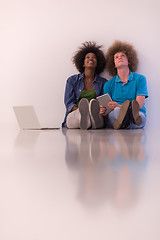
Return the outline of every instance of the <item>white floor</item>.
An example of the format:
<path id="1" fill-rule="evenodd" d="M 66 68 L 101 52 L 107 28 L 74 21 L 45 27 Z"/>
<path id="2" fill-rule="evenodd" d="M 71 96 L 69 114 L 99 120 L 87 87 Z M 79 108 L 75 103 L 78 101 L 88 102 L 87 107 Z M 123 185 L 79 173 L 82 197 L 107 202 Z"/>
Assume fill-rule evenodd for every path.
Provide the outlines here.
<path id="1" fill-rule="evenodd" d="M 159 139 L 160 131 L 142 130 L 91 130 L 87 131 L 79 130 L 69 130 L 63 131 L 62 129 L 51 131 L 1 131 L 0 140 L 1 151 L 0 152 L 0 240 L 104 240 L 160 240 L 160 148 Z"/>

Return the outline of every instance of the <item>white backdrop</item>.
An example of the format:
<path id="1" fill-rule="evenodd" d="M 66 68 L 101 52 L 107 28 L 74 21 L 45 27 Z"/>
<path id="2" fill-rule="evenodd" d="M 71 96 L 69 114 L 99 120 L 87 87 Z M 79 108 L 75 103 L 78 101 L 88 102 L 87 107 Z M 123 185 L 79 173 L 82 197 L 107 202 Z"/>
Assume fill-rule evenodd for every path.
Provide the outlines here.
<path id="1" fill-rule="evenodd" d="M 138 72 L 146 76 L 148 83 L 149 97 L 146 102 L 148 113 L 148 118 L 147 127 L 155 127 L 159 125 L 160 113 L 156 111 L 159 107 L 159 95 L 160 81 L 158 77 L 160 50 L 159 46 L 160 42 L 160 19 L 159 15 L 160 5 L 159 0 L 136 0 L 132 1 L 128 0 L 122 1 L 116 0 L 112 1 L 108 0 L 99 0 L 99 1 L 83 0 L 79 1 L 69 0 L 0 0 L 0 78 L 1 82 L 0 95 L 0 126 L 4 128 L 7 127 L 18 128 L 17 123 L 12 108 L 13 105 L 34 105 L 37 113 L 40 119 L 42 124 L 56 125 L 62 123 L 65 112 L 65 108 L 63 102 L 66 79 L 71 75 L 78 72 L 71 62 L 73 54 L 83 41 L 94 41 L 104 46 L 103 50 L 106 52 L 107 48 L 116 40 L 128 41 L 133 44 L 138 52 L 140 62 Z M 103 76 L 108 77 L 104 71 Z"/>

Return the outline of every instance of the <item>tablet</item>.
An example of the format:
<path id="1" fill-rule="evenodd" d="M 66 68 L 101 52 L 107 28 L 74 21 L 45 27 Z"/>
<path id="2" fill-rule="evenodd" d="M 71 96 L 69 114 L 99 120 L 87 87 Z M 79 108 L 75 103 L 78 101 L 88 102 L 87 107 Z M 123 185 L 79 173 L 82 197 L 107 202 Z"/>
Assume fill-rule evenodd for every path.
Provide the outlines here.
<path id="1" fill-rule="evenodd" d="M 113 101 L 112 100 L 109 94 L 103 94 L 105 95 L 98 96 L 96 99 L 98 100 L 99 104 L 104 106 L 104 108 L 105 106 L 107 110 L 106 111 L 107 115 L 111 110 L 110 108 L 109 110 L 108 103 L 109 101 Z"/>

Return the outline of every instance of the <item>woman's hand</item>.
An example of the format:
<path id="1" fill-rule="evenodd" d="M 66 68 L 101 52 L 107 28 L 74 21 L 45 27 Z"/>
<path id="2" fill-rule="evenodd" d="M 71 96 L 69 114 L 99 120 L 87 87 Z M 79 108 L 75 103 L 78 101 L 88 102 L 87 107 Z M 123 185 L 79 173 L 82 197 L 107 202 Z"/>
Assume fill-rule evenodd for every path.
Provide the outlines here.
<path id="1" fill-rule="evenodd" d="M 109 108 L 112 110 L 113 110 L 117 107 L 120 107 L 121 105 L 114 101 L 110 101 L 108 104 Z"/>
<path id="2" fill-rule="evenodd" d="M 100 112 L 99 113 L 100 115 L 105 117 L 107 115 L 106 112 L 106 107 L 105 107 L 102 105 L 100 105 Z"/>
<path id="3" fill-rule="evenodd" d="M 71 111 L 74 111 L 78 109 L 78 107 L 74 106 Z"/>
<path id="4" fill-rule="evenodd" d="M 145 96 L 137 96 L 136 99 L 137 102 L 139 103 L 140 109 L 143 107 L 145 99 Z"/>

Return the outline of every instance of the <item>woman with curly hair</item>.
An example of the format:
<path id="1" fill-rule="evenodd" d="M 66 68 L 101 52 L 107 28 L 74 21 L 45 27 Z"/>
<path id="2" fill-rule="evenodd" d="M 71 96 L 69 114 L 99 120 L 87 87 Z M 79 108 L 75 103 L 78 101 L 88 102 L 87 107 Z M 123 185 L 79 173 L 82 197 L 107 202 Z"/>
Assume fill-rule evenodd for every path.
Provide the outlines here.
<path id="1" fill-rule="evenodd" d="M 137 70 L 138 65 L 138 61 L 137 54 L 134 48 L 131 44 L 124 42 L 119 41 L 115 41 L 112 46 L 108 50 L 106 56 L 106 66 L 108 71 L 110 75 L 115 76 L 104 84 L 103 94 L 107 93 L 111 96 L 112 100 L 108 104 L 111 111 L 107 117 L 105 113 L 106 109 L 104 106 L 101 106 L 100 111 L 101 116 L 106 117 L 107 127 L 116 129 L 125 128 L 133 129 L 138 128 L 144 128 L 146 121 L 146 110 L 144 102 L 148 96 L 146 78 L 142 75 L 134 72 Z"/>
<path id="2" fill-rule="evenodd" d="M 103 117 L 99 114 L 100 108 L 98 102 L 94 99 L 98 96 L 103 94 L 103 87 L 106 80 L 98 75 L 104 70 L 106 61 L 105 62 L 105 57 L 101 49 L 102 46 L 97 45 L 95 42 L 86 42 L 82 44 L 82 45 L 74 55 L 73 58 L 73 62 L 79 72 L 79 74 L 74 75 L 68 78 L 66 83 L 65 94 L 64 100 L 66 108 L 66 113 L 64 121 L 62 124 L 62 127 L 87 129 L 92 127 L 94 129 L 103 127 L 104 121 Z"/>

